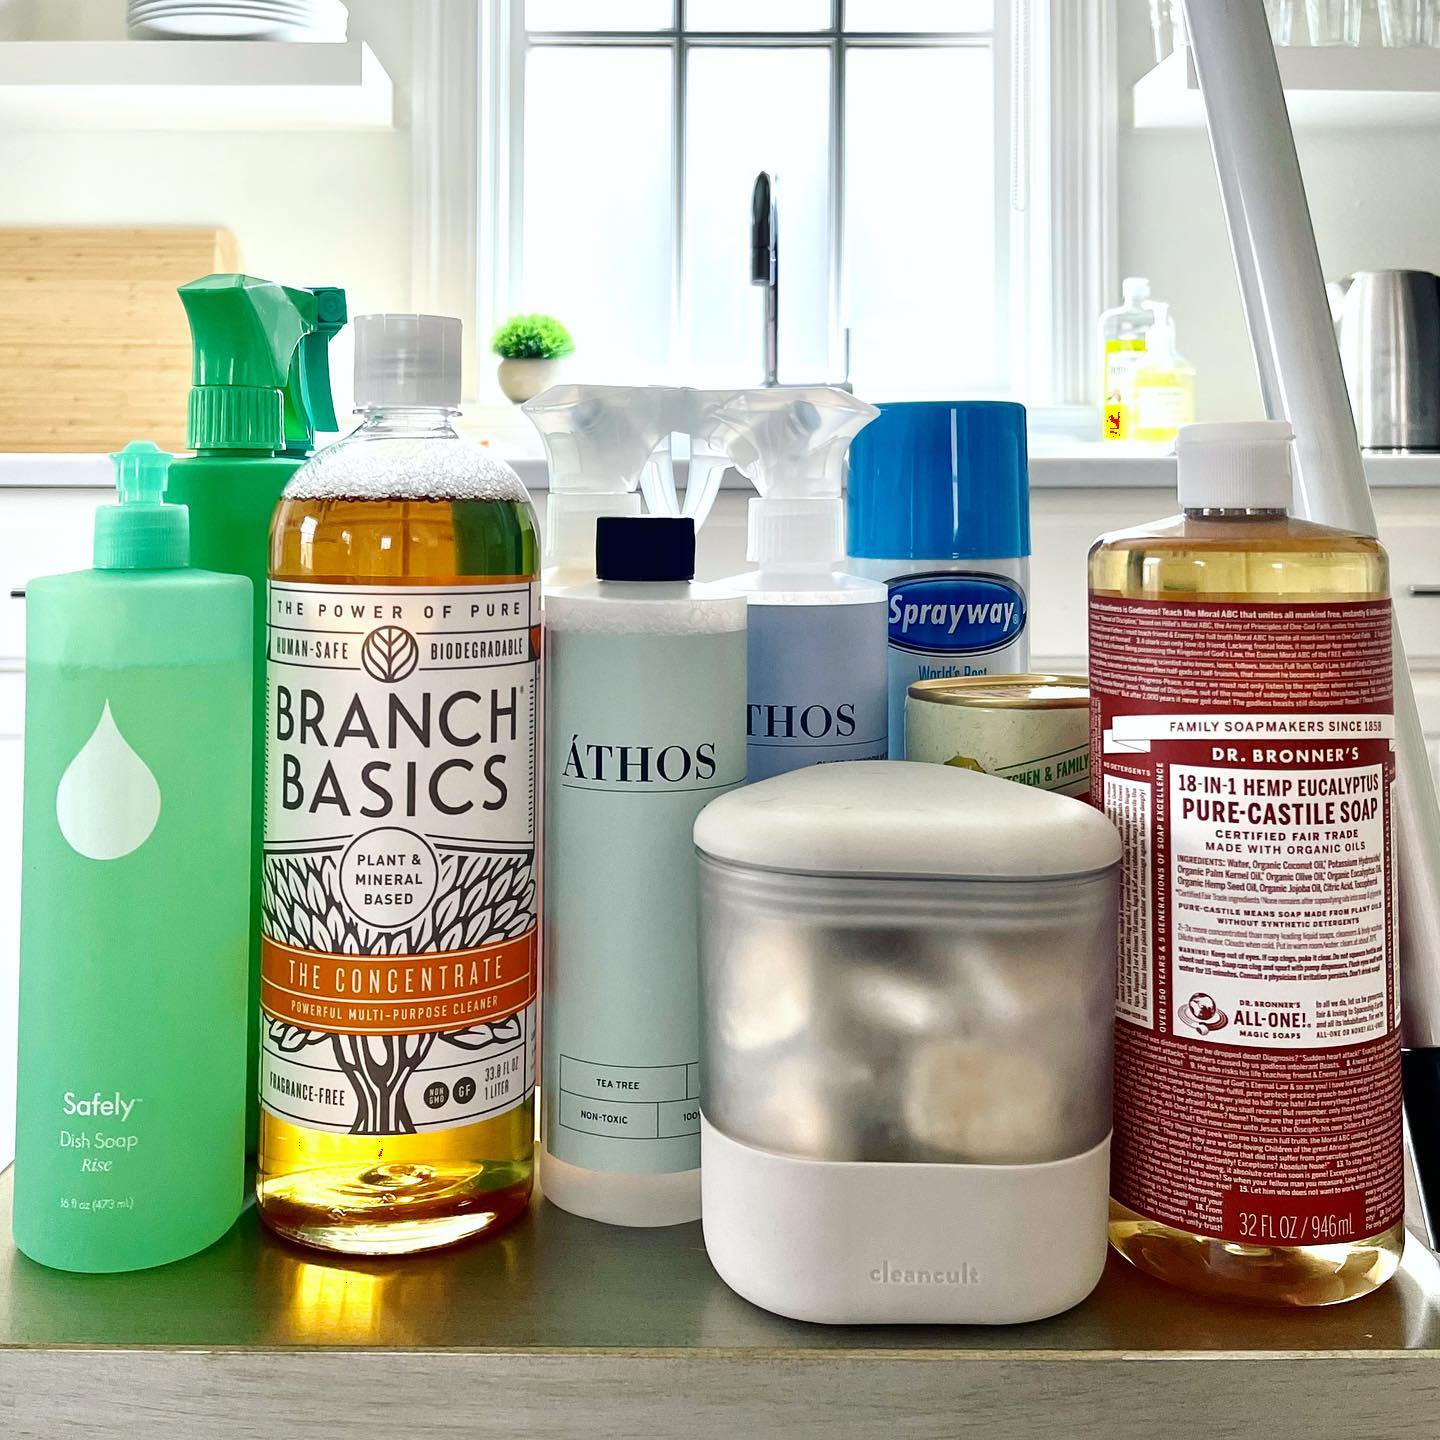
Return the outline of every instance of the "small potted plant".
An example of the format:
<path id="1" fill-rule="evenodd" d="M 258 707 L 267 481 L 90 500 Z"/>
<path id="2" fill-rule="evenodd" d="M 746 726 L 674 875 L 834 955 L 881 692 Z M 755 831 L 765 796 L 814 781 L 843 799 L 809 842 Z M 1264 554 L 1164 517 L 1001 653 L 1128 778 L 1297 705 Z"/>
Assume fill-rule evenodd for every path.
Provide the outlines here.
<path id="1" fill-rule="evenodd" d="M 515 404 L 522 404 L 557 383 L 562 360 L 574 352 L 574 342 L 568 330 L 555 318 L 542 314 L 514 316 L 497 330 L 492 341 L 492 352 L 501 358 L 497 373 L 499 386 L 507 398 Z"/>

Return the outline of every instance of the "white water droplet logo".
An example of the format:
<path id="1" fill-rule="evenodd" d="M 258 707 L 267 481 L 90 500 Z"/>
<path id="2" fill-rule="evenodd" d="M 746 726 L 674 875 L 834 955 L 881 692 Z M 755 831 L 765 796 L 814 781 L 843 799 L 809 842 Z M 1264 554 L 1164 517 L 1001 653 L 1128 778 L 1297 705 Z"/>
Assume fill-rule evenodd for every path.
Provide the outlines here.
<path id="1" fill-rule="evenodd" d="M 135 851 L 151 836 L 160 815 L 161 795 L 156 778 L 118 729 L 107 701 L 93 733 L 66 769 L 56 791 L 56 813 L 61 832 L 73 849 L 89 859 L 116 860 Z"/>

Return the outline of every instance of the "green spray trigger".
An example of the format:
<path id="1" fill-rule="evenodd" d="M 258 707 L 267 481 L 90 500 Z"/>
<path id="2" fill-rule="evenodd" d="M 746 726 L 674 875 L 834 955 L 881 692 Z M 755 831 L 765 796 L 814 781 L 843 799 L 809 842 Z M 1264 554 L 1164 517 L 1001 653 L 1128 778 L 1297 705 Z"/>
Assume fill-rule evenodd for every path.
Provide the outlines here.
<path id="1" fill-rule="evenodd" d="M 189 441 L 195 450 L 245 450 L 279 452 L 286 444 L 283 393 L 301 338 L 314 328 L 314 298 L 309 292 L 293 291 L 250 275 L 214 274 L 180 287 L 179 293 L 189 318 L 194 349 L 189 411 Z M 303 295 L 308 305 L 296 303 Z"/>
<path id="2" fill-rule="evenodd" d="M 339 287 L 321 286 L 304 288 L 285 287 L 286 293 L 310 325 L 291 359 L 285 390 L 285 454 L 306 456 L 314 450 L 316 432 L 336 432 L 340 427 L 334 406 L 329 365 L 329 344 L 348 319 L 345 292 Z"/>

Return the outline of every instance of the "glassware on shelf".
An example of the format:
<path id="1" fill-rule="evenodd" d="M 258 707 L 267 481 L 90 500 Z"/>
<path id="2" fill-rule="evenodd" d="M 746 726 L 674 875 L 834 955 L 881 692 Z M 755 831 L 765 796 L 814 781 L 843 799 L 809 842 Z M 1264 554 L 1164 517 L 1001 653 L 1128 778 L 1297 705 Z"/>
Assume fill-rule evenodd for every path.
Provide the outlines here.
<path id="1" fill-rule="evenodd" d="M 1360 40 L 1362 9 L 1361 0 L 1305 0 L 1310 44 L 1314 46 L 1344 44 L 1357 47 Z"/>
<path id="2" fill-rule="evenodd" d="M 1157 64 L 1164 61 L 1174 50 L 1182 48 L 1187 44 L 1183 0 L 1149 0 L 1149 7 L 1155 55 Z"/>
<path id="3" fill-rule="evenodd" d="M 1301 0 L 1265 0 L 1266 13 L 1275 45 L 1288 46 L 1294 43 L 1296 32 L 1296 20 Z"/>
<path id="4" fill-rule="evenodd" d="M 1440 46 L 1440 4 L 1435 0 L 1379 0 L 1380 31 L 1382 44 L 1387 47 Z"/>

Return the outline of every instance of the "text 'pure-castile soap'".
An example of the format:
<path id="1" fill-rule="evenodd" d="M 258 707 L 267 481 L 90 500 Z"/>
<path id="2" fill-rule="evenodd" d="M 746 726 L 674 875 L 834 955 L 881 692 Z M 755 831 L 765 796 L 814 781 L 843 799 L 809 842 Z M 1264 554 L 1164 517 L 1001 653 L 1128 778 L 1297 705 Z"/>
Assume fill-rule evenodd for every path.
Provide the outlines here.
<path id="1" fill-rule="evenodd" d="M 259 1207 L 271 1228 L 309 1245 L 352 1253 L 391 1254 L 427 1249 L 499 1227 L 527 1207 L 532 1179 L 537 940 L 538 546 L 534 515 L 517 475 L 453 430 L 461 383 L 461 322 L 436 316 L 375 315 L 356 319 L 356 401 L 365 421 L 349 438 L 319 454 L 288 483 L 273 525 L 268 608 L 267 770 L 261 1008 Z"/>
<path id="2" fill-rule="evenodd" d="M 604 516 L 596 520 L 598 581 L 554 591 L 546 598 L 546 856 L 542 1182 L 547 1199 L 573 1213 L 614 1224 L 652 1226 L 692 1221 L 700 1215 L 700 1026 L 697 870 L 691 836 L 695 818 L 708 801 L 745 780 L 746 600 L 741 596 L 693 583 L 695 526 L 690 518 Z"/>
<path id="3" fill-rule="evenodd" d="M 243 1201 L 250 819 L 251 588 L 248 579 L 190 568 L 186 508 L 162 502 L 171 457 L 140 441 L 116 456 L 119 502 L 97 510 L 92 570 L 37 579 L 28 587 L 22 923 L 14 1235 L 19 1250 L 45 1265 L 73 1271 L 108 1272 L 147 1268 L 194 1254 L 226 1233 Z"/>
<path id="4" fill-rule="evenodd" d="M 1375 539 L 1290 518 L 1289 425 L 1260 423 L 1184 427 L 1177 443 L 1181 516 L 1102 538 L 1089 557 L 1093 796 L 1122 833 L 1124 864 L 1117 974 L 1111 1242 L 1133 1264 L 1175 1284 L 1236 1298 L 1303 1305 L 1338 1303 L 1369 1292 L 1392 1276 L 1400 1258 L 1404 1206 L 1397 962 L 1391 611 L 1385 554 Z"/>

